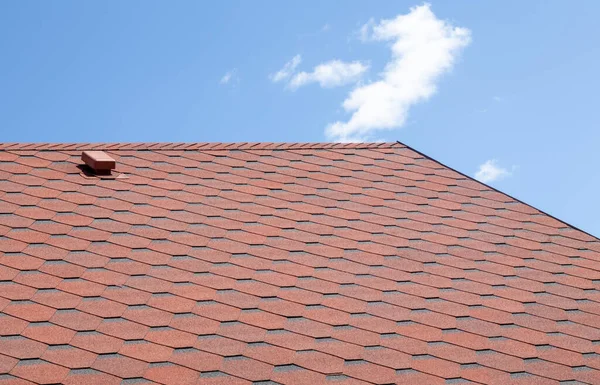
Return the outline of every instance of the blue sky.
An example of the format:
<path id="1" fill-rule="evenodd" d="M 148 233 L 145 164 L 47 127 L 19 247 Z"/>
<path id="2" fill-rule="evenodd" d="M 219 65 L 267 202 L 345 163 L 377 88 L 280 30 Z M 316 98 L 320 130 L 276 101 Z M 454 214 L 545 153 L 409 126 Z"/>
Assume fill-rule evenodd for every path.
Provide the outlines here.
<path id="1" fill-rule="evenodd" d="M 136 1 L 59 1 L 0 1 L 0 140 L 5 142 L 176 141 L 322 141 L 342 138 L 326 134 L 326 128 L 339 121 L 341 128 L 350 128 L 354 110 L 345 111 L 342 104 L 358 89 L 366 92 L 358 105 L 365 108 L 367 120 L 358 125 L 367 131 L 344 138 L 399 140 L 473 177 L 483 164 L 487 174 L 478 174 L 493 186 L 589 232 L 600 236 L 600 121 L 598 92 L 600 88 L 599 1 L 526 1 L 431 1 L 430 18 L 395 19 L 400 15 L 409 16 L 424 3 L 408 1 L 344 1 L 262 2 Z M 443 48 L 421 51 L 428 41 L 419 38 L 419 23 L 428 21 L 441 28 Z M 379 107 L 380 92 L 368 92 L 376 82 L 385 86 L 392 82 L 386 113 L 405 113 L 382 121 L 380 111 L 368 111 L 368 105 Z M 394 44 L 414 37 L 420 43 L 411 66 L 401 59 L 413 51 L 394 51 Z M 276 82 L 276 73 L 295 57 L 300 60 L 294 70 Z M 394 35 L 395 27 L 408 29 L 408 35 Z M 415 36 L 407 23 L 414 20 Z"/>

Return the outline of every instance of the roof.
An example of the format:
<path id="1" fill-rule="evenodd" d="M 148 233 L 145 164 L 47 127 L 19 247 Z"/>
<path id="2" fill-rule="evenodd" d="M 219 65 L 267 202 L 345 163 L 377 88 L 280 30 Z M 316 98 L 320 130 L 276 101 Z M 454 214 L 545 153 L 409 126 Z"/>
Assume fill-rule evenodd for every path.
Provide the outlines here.
<path id="1" fill-rule="evenodd" d="M 557 384 L 600 383 L 600 241 L 538 210 L 455 171 L 400 143 L 348 144 L 0 144 L 0 384 L 58 383 L 73 384 L 456 384 L 461 383 L 510 384 Z M 81 172 L 81 150 L 103 150 L 116 160 L 116 178 L 98 178 Z"/>

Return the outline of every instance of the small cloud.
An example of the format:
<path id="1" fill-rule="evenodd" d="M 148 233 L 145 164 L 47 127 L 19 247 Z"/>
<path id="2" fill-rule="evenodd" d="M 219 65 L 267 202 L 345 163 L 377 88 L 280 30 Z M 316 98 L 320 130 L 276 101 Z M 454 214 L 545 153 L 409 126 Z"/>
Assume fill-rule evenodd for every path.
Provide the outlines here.
<path id="1" fill-rule="evenodd" d="M 332 27 L 329 23 L 325 23 L 321 28 L 313 30 L 314 31 L 297 34 L 298 39 L 313 38 L 318 37 L 328 32 L 332 29 Z"/>
<path id="2" fill-rule="evenodd" d="M 411 107 L 432 97 L 437 92 L 437 84 L 441 76 L 451 70 L 463 48 L 471 43 L 471 30 L 456 26 L 448 21 L 437 18 L 428 3 L 413 8 L 406 14 L 400 14 L 395 18 L 376 22 L 372 19 L 360 28 L 357 35 L 362 42 L 391 42 L 391 57 L 377 81 L 365 84 L 360 84 L 349 93 L 342 105 L 345 111 L 352 114 L 347 121 L 336 121 L 326 127 L 325 134 L 329 139 L 337 141 L 364 141 L 376 137 L 378 131 L 395 129 L 405 125 Z"/>
<path id="3" fill-rule="evenodd" d="M 358 81 L 364 73 L 368 70 L 369 66 L 358 61 L 348 62 L 343 62 L 339 60 L 334 60 L 317 65 L 311 73 L 301 72 L 292 77 L 289 83 L 289 87 L 293 90 L 305 85 L 316 82 L 323 88 L 330 88 L 340 86 Z"/>
<path id="4" fill-rule="evenodd" d="M 239 82 L 239 78 L 237 74 L 237 69 L 235 68 L 233 69 L 228 71 L 224 74 L 220 80 L 220 84 L 225 85 L 235 82 Z"/>
<path id="5" fill-rule="evenodd" d="M 497 160 L 493 159 L 487 161 L 479 166 L 478 170 L 475 174 L 475 178 L 480 181 L 484 183 L 494 182 L 495 181 L 503 178 L 512 176 L 513 173 L 505 168 L 501 167 L 497 164 Z M 517 168 L 513 166 L 513 171 Z"/>
<path id="6" fill-rule="evenodd" d="M 294 73 L 296 68 L 301 62 L 301 55 L 298 54 L 289 61 L 277 72 L 273 74 L 269 75 L 269 77 L 273 83 L 279 82 L 288 78 Z"/>
<path id="7" fill-rule="evenodd" d="M 502 97 L 498 96 L 493 96 L 493 100 L 496 102 L 502 102 L 504 99 Z"/>
<path id="8" fill-rule="evenodd" d="M 365 42 L 369 41 L 370 37 L 370 32 L 375 24 L 375 19 L 371 18 L 366 22 L 368 23 L 363 24 L 356 34 L 357 35 L 359 40 L 363 42 Z"/>

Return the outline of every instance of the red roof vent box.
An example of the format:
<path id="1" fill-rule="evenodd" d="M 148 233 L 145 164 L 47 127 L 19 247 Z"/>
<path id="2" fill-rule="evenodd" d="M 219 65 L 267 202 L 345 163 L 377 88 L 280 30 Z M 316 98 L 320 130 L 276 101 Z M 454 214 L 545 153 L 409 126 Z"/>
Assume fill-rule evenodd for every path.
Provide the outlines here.
<path id="1" fill-rule="evenodd" d="M 81 157 L 81 158 L 87 166 L 93 170 L 95 174 L 100 175 L 110 175 L 112 170 L 116 168 L 116 164 L 115 160 L 108 155 L 102 151 L 83 151 Z"/>

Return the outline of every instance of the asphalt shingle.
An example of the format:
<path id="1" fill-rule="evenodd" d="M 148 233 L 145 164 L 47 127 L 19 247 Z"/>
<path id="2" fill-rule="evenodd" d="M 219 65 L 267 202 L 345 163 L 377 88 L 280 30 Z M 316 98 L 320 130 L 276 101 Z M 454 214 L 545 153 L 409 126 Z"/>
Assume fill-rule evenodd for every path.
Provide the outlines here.
<path id="1" fill-rule="evenodd" d="M 399 143 L 349 144 L 201 143 L 141 144 L 0 144 L 0 383 L 318 384 L 461 383 L 519 384 L 600 383 L 600 268 L 600 240 L 451 169 Z M 102 150 L 117 161 L 114 175 L 98 177 L 82 170 L 81 151 Z"/>

